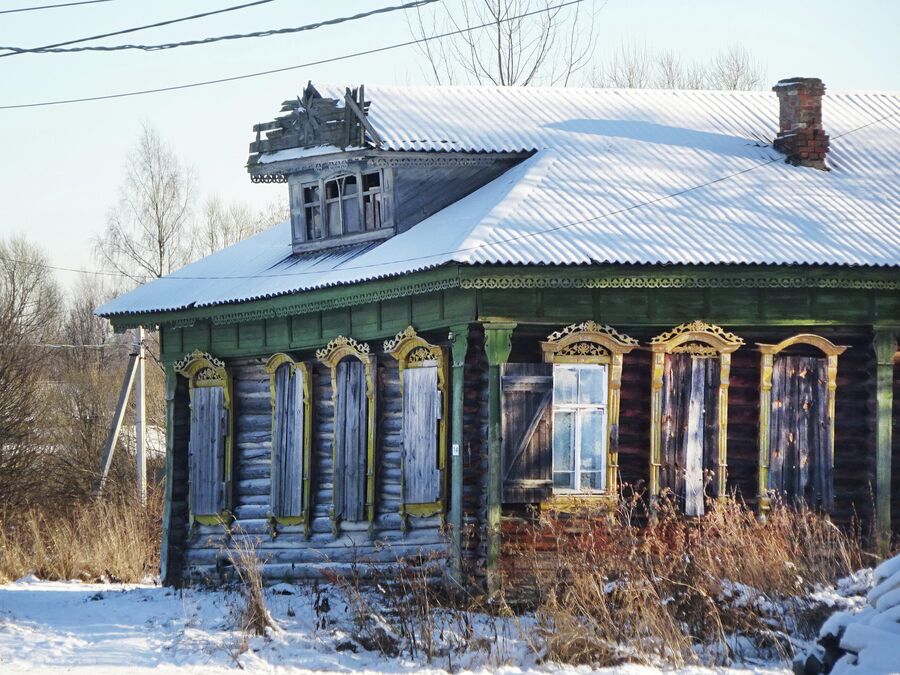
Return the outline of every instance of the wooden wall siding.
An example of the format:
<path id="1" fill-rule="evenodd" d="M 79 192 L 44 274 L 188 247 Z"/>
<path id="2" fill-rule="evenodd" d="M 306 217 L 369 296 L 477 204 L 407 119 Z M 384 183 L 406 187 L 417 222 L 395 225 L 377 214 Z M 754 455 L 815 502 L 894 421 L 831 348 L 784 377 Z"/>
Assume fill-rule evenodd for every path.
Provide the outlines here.
<path id="1" fill-rule="evenodd" d="M 900 484 L 900 361 L 895 360 L 894 371 L 892 431 L 892 485 L 891 489 L 892 499 L 892 530 L 896 537 L 900 532 Z"/>
<path id="2" fill-rule="evenodd" d="M 168 548 L 168 565 L 165 582 L 173 583 L 181 578 L 184 566 L 185 552 L 189 531 L 188 490 L 188 450 L 190 429 L 189 387 L 186 378 L 177 377 L 173 413 L 172 454 L 173 452 L 172 497 L 168 527 L 166 532 Z"/>
<path id="3" fill-rule="evenodd" d="M 397 363 L 392 357 L 379 357 L 380 392 L 383 402 L 380 408 L 376 513 L 374 532 L 371 536 L 366 523 L 343 523 L 335 536 L 331 519 L 332 497 L 332 437 L 334 420 L 330 371 L 321 363 L 311 361 L 313 407 L 311 534 L 307 539 L 302 525 L 278 525 L 275 538 L 267 517 L 270 509 L 270 464 L 272 440 L 272 423 L 269 374 L 264 371 L 265 359 L 244 359 L 226 363 L 232 375 L 235 400 L 235 501 L 233 530 L 236 537 L 247 536 L 257 542 L 262 556 L 267 560 L 262 573 L 271 580 L 322 578 L 326 571 L 349 571 L 354 563 L 374 563 L 378 569 L 387 569 L 401 557 L 408 559 L 442 559 L 449 553 L 439 517 L 411 519 L 406 533 L 402 531 L 399 513 L 400 495 L 400 426 L 401 404 Z M 173 535 L 185 550 L 184 558 L 188 565 L 182 576 L 192 580 L 215 579 L 228 569 L 220 549 L 228 541 L 223 527 L 197 526 L 189 536 L 186 526 Z M 187 486 L 186 472 L 178 485 Z"/>
<path id="4" fill-rule="evenodd" d="M 301 516 L 303 509 L 303 501 L 304 439 L 304 392 L 303 371 L 298 369 L 295 373 L 290 364 L 284 363 L 275 372 L 275 395 L 273 415 L 273 448 L 271 484 L 271 505 L 272 515 L 293 518 Z"/>
<path id="5" fill-rule="evenodd" d="M 650 382 L 651 362 L 651 353 L 647 350 L 639 348 L 626 355 L 623 360 L 622 382 L 619 427 L 619 472 L 621 485 L 627 486 L 629 492 L 633 490 L 640 492 L 646 488 L 649 472 L 650 405 L 651 399 Z"/>
<path id="6" fill-rule="evenodd" d="M 195 387 L 191 393 L 190 438 L 189 444 L 190 488 L 190 509 L 192 515 L 213 515 L 221 513 L 225 508 L 225 439 L 227 431 L 227 413 L 225 409 L 223 387 Z"/>
<path id="7" fill-rule="evenodd" d="M 334 518 L 357 523 L 365 519 L 368 433 L 368 402 L 366 396 L 366 378 L 365 365 L 355 358 L 348 357 L 337 364 L 336 380 L 337 388 L 335 422 L 336 428 L 334 462 Z"/>
<path id="8" fill-rule="evenodd" d="M 502 452 L 501 475 L 504 503 L 536 503 L 552 496 L 552 429 L 553 365 L 543 363 L 507 363 L 501 365 L 501 414 Z"/>
<path id="9" fill-rule="evenodd" d="M 827 398 L 827 358 L 778 354 L 774 360 L 772 383 L 772 404 L 769 440 L 771 453 L 768 488 L 780 494 L 787 503 L 792 504 L 800 500 L 829 512 L 833 505 L 831 448 L 829 444 Z"/>
<path id="10" fill-rule="evenodd" d="M 757 475 L 759 464 L 758 432 L 759 426 L 759 380 L 760 356 L 750 339 L 746 338 L 748 344 L 732 353 L 728 406 L 728 422 L 727 435 L 728 445 L 727 490 L 729 494 L 734 494 L 750 506 L 755 506 L 757 499 Z"/>
<path id="11" fill-rule="evenodd" d="M 438 390 L 437 366 L 404 369 L 403 396 L 403 501 L 408 504 L 422 504 L 437 502 L 441 496 L 441 475 L 438 465 L 438 421 L 441 416 L 441 396 Z"/>
<path id="12" fill-rule="evenodd" d="M 421 221 L 491 181 L 522 159 L 505 157 L 489 163 L 480 160 L 477 164 L 466 164 L 439 166 L 430 166 L 423 164 L 408 166 L 399 165 L 394 168 L 394 187 L 396 210 L 396 222 L 403 232 Z"/>
<path id="13" fill-rule="evenodd" d="M 485 576 L 486 554 L 486 533 L 484 529 L 486 514 L 487 448 L 488 420 L 487 408 L 488 390 L 488 366 L 484 348 L 484 331 L 478 325 L 470 327 L 469 342 L 464 372 L 465 387 L 464 396 L 464 434 L 463 457 L 462 552 L 465 577 L 483 581 Z"/>

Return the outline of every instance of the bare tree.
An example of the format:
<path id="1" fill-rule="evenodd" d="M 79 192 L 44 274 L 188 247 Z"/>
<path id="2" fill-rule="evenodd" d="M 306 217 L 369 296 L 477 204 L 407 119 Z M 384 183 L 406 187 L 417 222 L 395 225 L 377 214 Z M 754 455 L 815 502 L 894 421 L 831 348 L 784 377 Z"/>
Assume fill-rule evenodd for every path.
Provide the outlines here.
<path id="1" fill-rule="evenodd" d="M 589 79 L 590 86 L 630 88 L 702 89 L 742 90 L 759 88 L 764 79 L 762 69 L 745 48 L 738 45 L 732 46 L 716 55 L 709 63 L 695 62 L 685 62 L 672 50 L 652 54 L 646 47 L 631 43 L 621 43 L 605 65 L 596 65 L 590 70 Z"/>
<path id="2" fill-rule="evenodd" d="M 732 45 L 717 55 L 713 61 L 709 70 L 709 78 L 710 88 L 728 90 L 747 90 L 759 88 L 763 81 L 763 73 L 761 67 L 756 60 L 752 58 L 746 48 L 740 45 Z"/>
<path id="3" fill-rule="evenodd" d="M 437 84 L 451 84 L 462 82 L 499 85 L 568 84 L 572 76 L 586 66 L 593 56 L 596 40 L 597 0 L 561 7 L 557 0 L 461 0 L 451 4 L 446 1 L 424 9 L 418 8 L 409 22 L 410 32 L 420 41 L 418 46 L 427 64 L 427 75 Z M 423 39 L 448 33 L 456 34 L 440 39 L 424 41 Z"/>
<path id="4" fill-rule="evenodd" d="M 194 187 L 193 171 L 183 165 L 172 149 L 164 143 L 154 128 L 145 126 L 137 144 L 126 160 L 124 180 L 117 205 L 110 211 L 106 231 L 95 241 L 95 253 L 102 263 L 135 281 L 148 277 L 160 277 L 186 264 L 190 259 L 190 224 Z"/>
<path id="5" fill-rule="evenodd" d="M 42 422 L 47 412 L 42 394 L 45 388 L 53 385 L 46 380 L 45 370 L 50 352 L 44 345 L 55 340 L 62 300 L 58 286 L 46 268 L 48 261 L 39 249 L 22 238 L 14 238 L 8 241 L 0 241 L 0 504 L 14 509 L 23 506 L 36 494 L 41 482 L 39 464 L 46 440 L 41 434 Z"/>
<path id="6" fill-rule="evenodd" d="M 199 234 L 205 254 L 210 254 L 265 230 L 277 223 L 289 218 L 289 209 L 284 201 L 273 202 L 261 209 L 255 211 L 245 204 L 237 202 L 227 204 L 217 195 L 209 196 L 204 205 L 204 215 Z"/>

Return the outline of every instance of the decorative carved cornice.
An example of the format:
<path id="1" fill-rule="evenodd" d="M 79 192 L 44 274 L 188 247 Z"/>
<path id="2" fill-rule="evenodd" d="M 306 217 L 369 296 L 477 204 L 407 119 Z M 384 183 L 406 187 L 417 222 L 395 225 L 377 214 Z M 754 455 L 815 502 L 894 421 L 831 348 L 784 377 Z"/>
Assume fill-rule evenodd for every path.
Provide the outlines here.
<path id="1" fill-rule="evenodd" d="M 397 334 L 394 338 L 386 340 L 383 344 L 383 350 L 387 353 L 393 353 L 402 342 L 408 339 L 414 339 L 418 337 L 414 327 L 410 325 L 405 329 Z"/>
<path id="2" fill-rule="evenodd" d="M 420 364 L 431 360 L 439 362 L 443 361 L 443 353 L 440 346 L 430 344 L 424 339 L 418 335 L 413 327 L 409 326 L 391 339 L 385 341 L 383 346 L 385 352 L 390 354 L 400 362 L 402 366 L 410 364 Z"/>
<path id="3" fill-rule="evenodd" d="M 278 172 L 273 172 L 271 173 L 252 173 L 250 176 L 252 183 L 262 183 L 266 184 L 273 183 L 288 183 L 287 177 L 284 173 Z"/>
<path id="4" fill-rule="evenodd" d="M 815 347 L 821 351 L 827 356 L 837 356 L 843 353 L 848 347 L 837 345 L 824 337 L 812 334 L 799 334 L 788 338 L 776 344 L 772 344 L 756 343 L 761 353 L 766 354 L 776 354 L 787 348 L 797 344 L 803 344 Z"/>
<path id="5" fill-rule="evenodd" d="M 619 332 L 610 326 L 599 324 L 591 320 L 577 324 L 572 324 L 558 331 L 551 333 L 547 338 L 547 342 L 557 342 L 569 335 L 577 333 L 595 333 L 604 334 L 611 338 L 625 345 L 639 345 L 638 341 Z"/>
<path id="6" fill-rule="evenodd" d="M 206 352 L 199 350 L 195 350 L 179 361 L 175 362 L 174 367 L 175 372 L 182 374 L 186 374 L 187 372 L 194 364 L 205 361 L 208 367 L 224 369 L 225 365 L 223 361 L 216 358 Z"/>
<path id="7" fill-rule="evenodd" d="M 578 324 L 573 324 L 550 334 L 546 341 L 540 342 L 545 362 L 608 363 L 611 355 L 620 356 L 629 352 L 638 345 L 638 341 L 617 331 L 612 327 L 589 320 Z"/>
<path id="8" fill-rule="evenodd" d="M 368 344 L 358 342 L 354 339 L 346 336 L 338 336 L 332 340 L 323 348 L 316 351 L 316 357 L 322 362 L 334 368 L 340 360 L 347 356 L 354 356 L 364 363 L 368 363 L 370 354 L 370 348 Z"/>
<path id="9" fill-rule="evenodd" d="M 868 290 L 900 290 L 900 281 L 886 280 L 820 278 L 799 276 L 734 278 L 662 277 L 623 276 L 603 278 L 555 277 L 521 274 L 502 275 L 501 274 L 462 279 L 460 286 L 465 289 L 508 289 L 551 288 L 565 289 L 572 288 L 602 289 L 607 288 L 640 289 L 721 288 L 754 288 L 799 289 L 810 288 Z"/>
<path id="10" fill-rule="evenodd" d="M 671 353 L 685 353 L 697 356 L 707 357 L 734 351 L 744 343 L 742 338 L 719 327 L 699 320 L 682 324 L 650 340 L 652 351 Z"/>

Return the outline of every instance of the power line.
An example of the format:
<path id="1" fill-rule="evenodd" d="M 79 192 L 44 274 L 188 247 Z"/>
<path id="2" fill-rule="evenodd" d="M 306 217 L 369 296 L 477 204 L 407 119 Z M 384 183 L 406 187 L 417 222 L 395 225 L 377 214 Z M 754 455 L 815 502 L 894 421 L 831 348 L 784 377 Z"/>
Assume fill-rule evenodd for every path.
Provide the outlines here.
<path id="1" fill-rule="evenodd" d="M 238 10 L 271 2 L 275 0 L 256 0 L 252 2 L 203 13 L 163 21 L 155 23 L 92 36 L 53 44 L 35 48 L 1 47 L 0 49 L 11 50 L 7 53 L 0 54 L 0 58 L 26 53 L 43 52 L 58 47 L 120 35 L 165 26 Z"/>
<path id="2" fill-rule="evenodd" d="M 416 0 L 405 4 L 384 7 L 350 16 L 334 18 L 296 27 L 273 29 L 248 33 L 226 35 L 176 42 L 149 45 L 129 44 L 105 46 L 99 45 L 68 48 L 39 48 L 29 49 L 10 47 L 0 47 L 0 49 L 13 50 L 17 53 L 69 53 L 90 51 L 111 52 L 127 50 L 158 51 L 167 50 L 182 47 L 211 44 L 222 41 L 264 37 L 297 33 L 358 20 L 381 14 L 416 8 L 439 1 L 437 0 Z"/>
<path id="3" fill-rule="evenodd" d="M 0 10 L 0 14 L 4 14 L 25 12 L 49 9 L 62 8 L 80 5 L 85 5 L 109 2 L 113 0 L 81 0 L 81 1 L 57 4 L 40 6 L 27 7 L 5 10 Z"/>
<path id="4" fill-rule="evenodd" d="M 503 243 L 508 243 L 543 235 L 553 232 L 591 223 L 610 217 L 658 203 L 746 174 L 784 159 L 781 154 L 738 171 L 664 195 L 599 215 L 594 217 L 497 240 L 422 256 L 406 258 L 372 264 L 341 267 L 340 272 L 378 267 L 404 262 L 420 260 L 474 250 Z M 288 277 L 292 277 L 321 274 L 322 270 L 265 275 L 189 276 L 165 276 L 152 279 L 181 281 L 190 280 L 237 280 Z M 42 263 L 23 261 L 0 256 L 0 260 L 50 269 L 129 278 L 133 280 L 129 275 L 118 272 L 88 271 L 54 266 Z M 898 112 L 871 121 L 863 125 L 831 137 L 833 140 L 844 137 L 897 116 Z"/>
<path id="5" fill-rule="evenodd" d="M 285 67 L 198 82 L 112 94 L 23 104 L 1 105 L 0 110 L 19 109 L 114 99 L 179 90 L 241 80 L 290 71 L 393 50 L 469 32 L 492 26 L 496 26 L 498 22 L 488 22 L 482 24 L 452 31 L 376 48 Z M 504 23 L 574 5 L 579 4 L 585 0 L 570 0 L 559 4 L 501 19 Z"/>

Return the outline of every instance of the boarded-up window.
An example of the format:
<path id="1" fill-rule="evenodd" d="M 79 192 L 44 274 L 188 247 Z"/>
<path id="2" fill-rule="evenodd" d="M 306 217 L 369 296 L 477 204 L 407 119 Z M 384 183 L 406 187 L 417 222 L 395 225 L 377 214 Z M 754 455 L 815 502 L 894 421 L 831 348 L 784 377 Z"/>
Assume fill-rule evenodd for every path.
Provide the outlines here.
<path id="1" fill-rule="evenodd" d="M 434 503 L 440 499 L 440 471 L 438 467 L 438 422 L 441 416 L 441 397 L 438 388 L 438 369 L 435 364 L 403 369 L 403 500 L 405 504 Z"/>
<path id="2" fill-rule="evenodd" d="M 607 369 L 606 365 L 586 364 L 555 364 L 553 368 L 553 487 L 557 491 L 598 492 L 604 490 L 606 477 L 607 395 Z"/>
<path id="3" fill-rule="evenodd" d="M 335 397 L 334 501 L 335 517 L 348 521 L 362 521 L 365 517 L 367 452 L 367 406 L 365 365 L 357 359 L 348 357 L 337 364 Z"/>
<path id="4" fill-rule="evenodd" d="M 504 502 L 533 503 L 548 498 L 552 493 L 552 468 L 551 459 L 552 437 L 552 424 L 553 368 L 551 364 L 519 364 L 510 363 L 501 365 L 501 387 L 502 391 L 501 412 L 503 498 Z"/>
<path id="5" fill-rule="evenodd" d="M 772 381 L 772 404 L 769 441 L 770 453 L 769 488 L 782 494 L 787 502 L 804 501 L 808 504 L 830 510 L 833 505 L 832 466 L 832 452 L 827 397 L 827 359 L 807 356 L 779 355 L 774 359 Z"/>
<path id="6" fill-rule="evenodd" d="M 302 499 L 304 463 L 304 429 L 305 419 L 303 370 L 286 363 L 278 367 L 275 376 L 271 478 L 271 506 L 273 515 L 277 517 L 300 517 L 303 513 L 303 503 Z"/>
<path id="7" fill-rule="evenodd" d="M 189 450 L 190 486 L 190 510 L 193 515 L 217 515 L 225 509 L 225 439 L 227 431 L 227 413 L 224 403 L 224 388 L 219 386 L 210 387 L 194 387 L 191 396 L 191 412 Z"/>
<path id="8" fill-rule="evenodd" d="M 718 358 L 707 358 L 678 353 L 665 355 L 662 397 L 662 437 L 660 486 L 671 490 L 688 515 L 703 515 L 705 486 L 708 481 L 714 493 L 718 481 L 710 480 L 718 469 L 718 401 L 720 364 Z"/>

